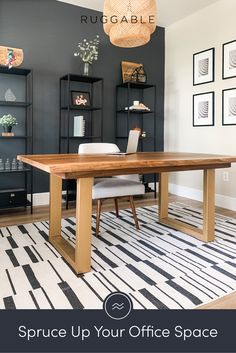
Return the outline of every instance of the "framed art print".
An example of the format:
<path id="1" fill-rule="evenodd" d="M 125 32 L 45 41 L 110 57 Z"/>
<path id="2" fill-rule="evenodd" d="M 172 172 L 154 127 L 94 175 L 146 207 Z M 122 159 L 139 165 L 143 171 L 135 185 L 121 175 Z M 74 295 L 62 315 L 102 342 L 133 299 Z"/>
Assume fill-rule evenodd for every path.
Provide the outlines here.
<path id="1" fill-rule="evenodd" d="M 236 88 L 230 88 L 232 89 L 227 89 L 222 91 L 222 124 L 225 125 L 236 125 Z"/>
<path id="2" fill-rule="evenodd" d="M 207 83 L 214 82 L 215 62 L 215 48 L 212 48 L 207 50 L 197 53 L 193 55 L 193 84 L 194 86 Z"/>
<path id="3" fill-rule="evenodd" d="M 90 94 L 89 92 L 79 91 L 71 91 L 71 102 L 73 106 L 88 107 L 90 107 Z"/>
<path id="4" fill-rule="evenodd" d="M 197 94 L 193 96 L 193 126 L 195 127 L 208 126 L 214 126 L 214 92 L 209 92 L 207 93 Z"/>
<path id="5" fill-rule="evenodd" d="M 223 44 L 223 79 L 227 79 L 231 78 L 236 77 L 236 40 Z"/>

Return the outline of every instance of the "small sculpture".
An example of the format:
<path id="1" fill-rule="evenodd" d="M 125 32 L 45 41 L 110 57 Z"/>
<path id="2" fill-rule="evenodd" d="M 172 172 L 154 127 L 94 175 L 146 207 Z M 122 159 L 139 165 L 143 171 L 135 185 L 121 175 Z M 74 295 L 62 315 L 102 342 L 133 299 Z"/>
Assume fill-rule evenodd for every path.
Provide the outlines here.
<path id="1" fill-rule="evenodd" d="M 16 101 L 16 97 L 12 91 L 11 89 L 7 89 L 5 93 L 5 101 L 14 102 Z"/>

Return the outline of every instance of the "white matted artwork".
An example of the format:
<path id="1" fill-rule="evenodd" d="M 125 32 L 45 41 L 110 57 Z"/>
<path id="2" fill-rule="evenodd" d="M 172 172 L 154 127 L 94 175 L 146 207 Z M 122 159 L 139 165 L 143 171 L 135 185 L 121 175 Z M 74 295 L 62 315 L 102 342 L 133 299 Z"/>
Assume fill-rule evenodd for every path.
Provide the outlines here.
<path id="1" fill-rule="evenodd" d="M 223 79 L 227 79 L 231 78 L 236 77 L 236 40 L 223 44 Z"/>
<path id="2" fill-rule="evenodd" d="M 236 125 L 236 88 L 230 88 L 232 89 L 227 89 L 222 91 L 222 107 L 223 111 L 222 118 L 222 124 L 225 125 Z"/>
<path id="3" fill-rule="evenodd" d="M 205 50 L 201 52 L 193 54 L 193 84 L 194 86 L 206 83 L 209 83 L 214 81 L 214 74 L 215 68 L 214 70 L 215 62 L 215 50 L 216 49 L 212 48 L 211 49 Z"/>
<path id="4" fill-rule="evenodd" d="M 193 126 L 195 127 L 208 126 L 214 126 L 214 92 L 206 92 L 208 93 L 197 94 L 193 96 Z"/>

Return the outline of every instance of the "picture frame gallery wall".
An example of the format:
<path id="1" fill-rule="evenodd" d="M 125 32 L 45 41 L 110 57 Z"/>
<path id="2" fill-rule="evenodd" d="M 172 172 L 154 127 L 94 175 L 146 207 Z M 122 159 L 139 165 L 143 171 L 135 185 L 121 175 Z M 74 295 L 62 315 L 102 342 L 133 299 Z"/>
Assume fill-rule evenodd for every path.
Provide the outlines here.
<path id="1" fill-rule="evenodd" d="M 216 52 L 214 47 L 213 47 L 193 54 L 193 87 L 207 84 L 211 84 L 215 82 L 215 77 L 217 73 L 215 71 L 215 60 Z M 205 92 L 201 92 L 194 94 L 192 100 L 193 122 L 193 127 L 200 127 L 215 126 L 215 91 Z M 222 90 L 222 126 L 229 126 L 236 125 L 236 87 L 231 87 Z M 222 80 L 236 78 L 236 39 L 222 44 Z"/>

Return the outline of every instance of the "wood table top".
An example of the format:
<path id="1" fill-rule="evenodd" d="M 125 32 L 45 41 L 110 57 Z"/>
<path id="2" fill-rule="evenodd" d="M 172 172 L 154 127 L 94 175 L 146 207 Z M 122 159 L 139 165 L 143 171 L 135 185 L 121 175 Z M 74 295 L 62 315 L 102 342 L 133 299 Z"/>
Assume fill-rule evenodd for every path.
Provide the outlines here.
<path id="1" fill-rule="evenodd" d="M 172 152 L 142 152 L 128 155 L 83 154 L 55 154 L 33 155 L 21 155 L 16 157 L 23 162 L 46 172 L 54 174 L 66 179 L 73 179 L 85 177 L 111 176 L 125 174 L 146 174 L 173 171 L 223 168 L 231 167 L 231 163 L 236 163 L 236 156 L 230 156 L 207 154 Z"/>

